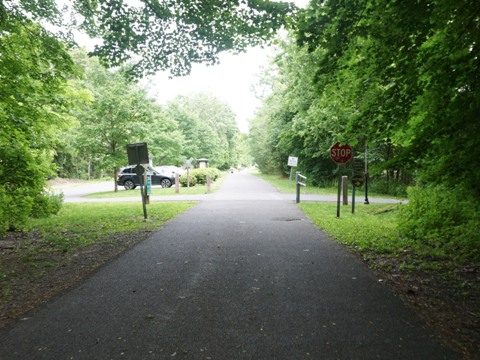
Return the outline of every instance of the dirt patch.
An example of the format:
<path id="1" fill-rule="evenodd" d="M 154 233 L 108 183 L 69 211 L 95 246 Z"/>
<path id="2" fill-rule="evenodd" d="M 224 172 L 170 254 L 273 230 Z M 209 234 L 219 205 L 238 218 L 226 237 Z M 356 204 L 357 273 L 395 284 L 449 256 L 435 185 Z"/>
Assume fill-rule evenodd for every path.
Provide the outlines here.
<path id="1" fill-rule="evenodd" d="M 40 234 L 34 232 L 30 233 L 19 233 L 11 232 L 0 238 L 0 256 L 2 260 L 0 267 L 0 327 L 4 327 L 21 318 L 30 310 L 56 296 L 71 287 L 77 284 L 87 276 L 100 267 L 115 258 L 131 246 L 148 237 L 152 233 L 148 231 L 141 231 L 134 233 L 121 233 L 109 235 L 109 240 L 75 250 L 71 252 L 56 248 L 43 240 Z"/>
<path id="2" fill-rule="evenodd" d="M 475 265 L 459 267 L 454 271 L 434 270 L 402 269 L 403 260 L 396 258 L 388 258 L 377 256 L 372 254 L 367 262 L 369 266 L 373 268 L 378 278 L 386 283 L 403 301 L 408 306 L 413 309 L 432 330 L 447 344 L 461 353 L 465 359 L 480 360 L 480 314 L 480 276 L 479 269 Z"/>

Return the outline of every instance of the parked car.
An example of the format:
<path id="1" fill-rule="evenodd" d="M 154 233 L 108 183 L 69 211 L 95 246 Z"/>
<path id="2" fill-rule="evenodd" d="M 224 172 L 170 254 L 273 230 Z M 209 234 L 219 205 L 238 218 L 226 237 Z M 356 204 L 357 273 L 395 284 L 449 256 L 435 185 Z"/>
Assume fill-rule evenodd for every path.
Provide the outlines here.
<path id="1" fill-rule="evenodd" d="M 139 176 L 135 172 L 135 166 L 129 166 L 121 168 L 117 178 L 117 184 L 120 186 L 124 186 L 126 190 L 132 190 L 140 185 L 140 180 Z M 171 175 L 166 174 L 162 174 L 151 167 L 146 167 L 147 175 L 151 175 L 151 182 L 152 186 L 160 186 L 164 188 L 171 187 L 175 182 L 175 177 Z"/>
<path id="2" fill-rule="evenodd" d="M 164 175 L 172 175 L 174 178 L 176 173 L 180 174 L 179 175 L 179 176 L 183 175 L 185 172 L 185 170 L 179 167 L 175 166 L 171 166 L 163 165 L 164 166 L 160 166 L 154 167 L 155 170 Z"/>

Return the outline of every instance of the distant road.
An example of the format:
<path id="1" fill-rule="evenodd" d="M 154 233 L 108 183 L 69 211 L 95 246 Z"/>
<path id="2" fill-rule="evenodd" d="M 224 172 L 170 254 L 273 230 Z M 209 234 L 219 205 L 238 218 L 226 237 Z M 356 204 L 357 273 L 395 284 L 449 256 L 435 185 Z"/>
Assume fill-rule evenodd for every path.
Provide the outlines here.
<path id="1" fill-rule="evenodd" d="M 252 188 L 248 183 L 244 182 L 240 187 L 241 191 L 226 182 L 221 191 L 218 191 L 211 194 L 187 195 L 163 196 L 151 196 L 151 202 L 162 201 L 231 201 L 260 200 L 291 201 L 295 201 L 295 194 L 282 193 L 277 190 L 266 192 L 262 192 L 257 189 Z M 54 189 L 56 193 L 63 192 L 65 202 L 135 202 L 140 201 L 139 197 L 137 193 L 132 193 L 132 197 L 112 198 L 83 198 L 87 195 L 99 192 L 113 191 L 114 187 L 113 182 L 109 181 L 103 182 L 93 182 L 82 185 L 77 185 L 59 186 Z M 334 195 L 314 195 L 301 193 L 301 202 L 336 202 L 338 198 Z M 402 200 L 383 198 L 370 198 L 368 200 L 372 203 L 396 203 L 407 202 Z M 244 173 L 234 173 L 227 176 L 238 180 L 252 177 L 252 175 Z M 357 198 L 357 203 L 363 203 L 363 197 L 358 195 Z M 123 187 L 119 187 L 119 191 L 127 191 Z M 302 188 L 302 192 L 306 191 Z"/>

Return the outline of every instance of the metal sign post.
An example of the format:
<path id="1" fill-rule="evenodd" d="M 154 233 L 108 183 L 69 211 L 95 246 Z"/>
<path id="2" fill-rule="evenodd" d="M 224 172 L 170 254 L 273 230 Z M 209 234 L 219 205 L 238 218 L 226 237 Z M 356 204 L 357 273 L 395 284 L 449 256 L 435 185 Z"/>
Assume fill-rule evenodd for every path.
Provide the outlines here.
<path id="1" fill-rule="evenodd" d="M 302 186 L 306 187 L 307 186 L 306 183 L 307 177 L 303 176 L 300 172 L 296 172 L 296 203 L 300 203 L 300 187 Z M 301 180 L 303 181 L 300 181 Z"/>
<path id="2" fill-rule="evenodd" d="M 145 168 L 141 165 L 149 164 L 148 148 L 146 143 L 138 143 L 134 144 L 128 144 L 126 148 L 127 148 L 127 153 L 129 165 L 136 165 L 135 172 L 139 178 L 140 182 L 140 187 L 142 202 L 144 216 L 144 220 L 148 218 L 146 206 L 146 191 L 144 191 L 144 180 Z"/>
<path id="3" fill-rule="evenodd" d="M 341 205 L 340 207 L 341 201 L 342 183 L 342 173 L 341 169 L 343 169 L 343 164 L 338 164 L 338 185 L 337 204 L 337 218 L 340 218 L 340 211 Z"/>

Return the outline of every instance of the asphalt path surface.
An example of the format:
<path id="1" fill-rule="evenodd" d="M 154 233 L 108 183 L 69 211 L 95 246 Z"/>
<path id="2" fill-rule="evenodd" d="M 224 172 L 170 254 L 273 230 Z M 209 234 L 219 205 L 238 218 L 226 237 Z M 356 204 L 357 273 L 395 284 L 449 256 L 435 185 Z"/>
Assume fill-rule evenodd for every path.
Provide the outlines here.
<path id="1" fill-rule="evenodd" d="M 150 237 L 95 273 L 80 285 L 30 313 L 21 321 L 0 331 L 0 359 L 442 359 L 458 359 L 457 355 L 440 343 L 429 329 L 380 282 L 361 261 L 316 227 L 290 200 L 285 201 L 273 187 L 256 177 L 242 173 L 230 175 L 211 201 L 203 201 L 166 224 Z"/>

